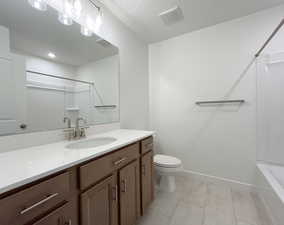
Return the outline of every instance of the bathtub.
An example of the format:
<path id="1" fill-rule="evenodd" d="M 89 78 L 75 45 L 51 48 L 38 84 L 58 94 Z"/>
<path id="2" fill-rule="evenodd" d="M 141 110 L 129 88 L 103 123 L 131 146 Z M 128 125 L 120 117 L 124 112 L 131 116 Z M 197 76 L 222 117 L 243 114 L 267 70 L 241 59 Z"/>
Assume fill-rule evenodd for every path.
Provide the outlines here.
<path id="1" fill-rule="evenodd" d="M 257 186 L 261 187 L 258 192 L 259 196 L 263 201 L 266 207 L 268 212 L 270 215 L 274 225 L 283 225 L 284 217 L 284 166 L 273 165 L 273 164 L 258 163 L 257 166 L 260 172 L 262 180 L 262 184 Z"/>

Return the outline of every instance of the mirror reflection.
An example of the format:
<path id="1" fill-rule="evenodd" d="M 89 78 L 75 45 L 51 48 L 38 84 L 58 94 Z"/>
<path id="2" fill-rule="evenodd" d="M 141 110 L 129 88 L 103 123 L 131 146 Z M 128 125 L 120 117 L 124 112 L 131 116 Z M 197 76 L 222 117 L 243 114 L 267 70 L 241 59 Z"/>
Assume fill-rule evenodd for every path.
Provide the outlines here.
<path id="1" fill-rule="evenodd" d="M 44 13 L 33 9 L 26 1 L 19 0 L 15 1 L 1 1 L 0 6 L 0 122 L 0 135 L 6 135 L 29 132 L 52 130 L 76 126 L 76 121 L 85 126 L 119 121 L 119 51 L 115 46 L 95 35 L 88 37 L 80 34 L 80 25 L 64 26 L 57 21 L 57 11 L 49 8 Z"/>

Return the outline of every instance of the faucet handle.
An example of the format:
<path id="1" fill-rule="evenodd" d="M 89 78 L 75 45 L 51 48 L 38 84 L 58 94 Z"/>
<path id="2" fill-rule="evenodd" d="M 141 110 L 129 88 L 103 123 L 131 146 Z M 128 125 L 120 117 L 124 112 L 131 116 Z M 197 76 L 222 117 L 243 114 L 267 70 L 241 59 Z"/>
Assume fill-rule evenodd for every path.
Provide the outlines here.
<path id="1" fill-rule="evenodd" d="M 65 134 L 66 132 L 68 136 L 68 140 L 72 140 L 75 136 L 75 128 L 67 128 L 69 129 L 64 129 L 63 131 Z"/>
<path id="2" fill-rule="evenodd" d="M 81 129 L 80 127 L 80 137 L 86 137 L 86 129 L 85 131 L 86 127 L 82 127 Z"/>
<path id="3" fill-rule="evenodd" d="M 71 128 L 71 119 L 68 117 L 64 117 L 63 122 L 66 123 L 67 121 L 68 124 L 68 128 Z"/>

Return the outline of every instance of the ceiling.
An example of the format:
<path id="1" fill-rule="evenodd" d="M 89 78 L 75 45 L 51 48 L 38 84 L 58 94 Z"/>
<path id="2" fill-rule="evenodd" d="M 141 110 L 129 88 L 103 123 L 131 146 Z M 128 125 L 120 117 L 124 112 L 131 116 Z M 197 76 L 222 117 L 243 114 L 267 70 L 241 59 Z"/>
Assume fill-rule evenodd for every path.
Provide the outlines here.
<path id="1" fill-rule="evenodd" d="M 258 11 L 276 6 L 284 3 L 284 0 L 99 0 L 102 2 L 123 22 L 135 32 L 143 39 L 149 43 L 156 42 L 163 40 L 189 32 L 230 20 L 251 14 Z M 184 15 L 184 20 L 171 26 L 165 26 L 158 16 L 160 13 L 176 5 L 179 5 L 183 11 Z"/>
<path id="2" fill-rule="evenodd" d="M 104 58 L 118 53 L 118 49 L 111 45 L 104 47 L 95 41 L 100 37 L 96 36 L 90 37 L 85 37 L 80 34 L 80 28 L 78 24 L 75 24 L 71 26 L 65 26 L 59 23 L 57 19 L 57 13 L 54 9 L 50 8 L 45 12 L 41 12 L 32 8 L 29 4 L 27 0 L 14 0 L 12 1 L 0 1 L 0 24 L 9 28 L 10 32 L 10 45 L 13 50 L 19 51 L 30 55 L 37 56 L 42 58 L 49 59 L 47 55 L 49 52 L 53 52 L 57 55 L 55 61 L 74 66 L 78 66 Z"/>

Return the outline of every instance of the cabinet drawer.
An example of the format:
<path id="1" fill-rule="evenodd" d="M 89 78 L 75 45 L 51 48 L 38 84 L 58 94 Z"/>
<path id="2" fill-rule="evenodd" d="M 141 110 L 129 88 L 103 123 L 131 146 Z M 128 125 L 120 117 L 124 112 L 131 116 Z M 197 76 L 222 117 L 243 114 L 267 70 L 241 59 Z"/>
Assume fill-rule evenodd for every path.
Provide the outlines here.
<path id="1" fill-rule="evenodd" d="M 87 164 L 80 167 L 80 189 L 83 190 L 107 176 L 117 169 L 118 169 L 135 159 L 139 157 L 139 143 L 135 143 L 135 144 L 125 147 L 118 151 L 105 156 L 99 159 L 93 161 Z"/>
<path id="2" fill-rule="evenodd" d="M 65 200 L 67 195 L 69 191 L 69 173 L 67 172 L 32 186 L 17 193 L 7 197 L 0 200 L 0 211 L 1 225 L 5 225 L 24 224 L 34 218 L 51 209 L 57 205 Z"/>
<path id="3" fill-rule="evenodd" d="M 152 136 L 148 138 L 141 141 L 141 154 L 144 154 L 152 150 L 153 150 L 153 138 Z"/>
<path id="4" fill-rule="evenodd" d="M 131 145 L 123 149 L 112 154 L 112 164 L 114 168 L 114 169 L 118 169 L 124 166 L 130 162 L 138 158 L 139 158 L 140 154 L 139 153 L 139 143 L 137 143 L 132 145 Z"/>
<path id="5" fill-rule="evenodd" d="M 77 214 L 75 208 L 72 204 L 73 203 L 67 203 L 52 212 L 46 216 L 31 225 L 73 225 L 77 224 Z"/>

